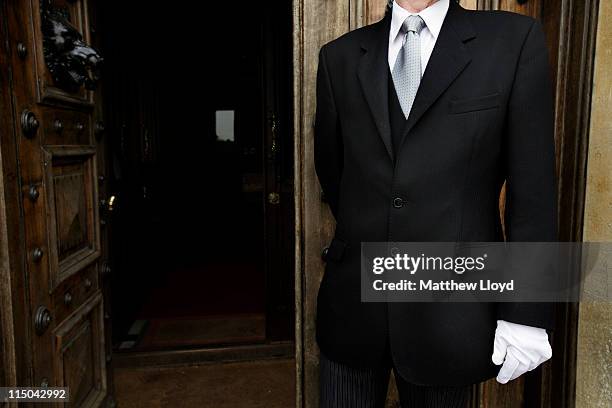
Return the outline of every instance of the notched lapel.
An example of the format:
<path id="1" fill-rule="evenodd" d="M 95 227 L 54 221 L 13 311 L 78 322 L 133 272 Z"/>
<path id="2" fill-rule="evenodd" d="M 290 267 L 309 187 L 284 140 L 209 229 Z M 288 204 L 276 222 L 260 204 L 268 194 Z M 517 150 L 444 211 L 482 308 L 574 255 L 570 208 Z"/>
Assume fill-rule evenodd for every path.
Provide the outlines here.
<path id="1" fill-rule="evenodd" d="M 476 36 L 466 14 L 466 11 L 452 1 L 449 9 L 420 84 L 415 100 L 402 135 L 401 146 L 407 134 L 431 106 L 452 83 L 471 61 L 471 57 L 467 48 L 464 43 Z"/>
<path id="2" fill-rule="evenodd" d="M 393 159 L 393 153 L 389 117 L 388 94 L 388 79 L 389 75 L 388 62 L 388 43 L 390 16 L 387 16 L 376 25 L 372 38 L 371 37 L 361 45 L 364 51 L 358 66 L 358 76 L 366 100 L 369 106 L 377 128 L 390 158 Z"/>

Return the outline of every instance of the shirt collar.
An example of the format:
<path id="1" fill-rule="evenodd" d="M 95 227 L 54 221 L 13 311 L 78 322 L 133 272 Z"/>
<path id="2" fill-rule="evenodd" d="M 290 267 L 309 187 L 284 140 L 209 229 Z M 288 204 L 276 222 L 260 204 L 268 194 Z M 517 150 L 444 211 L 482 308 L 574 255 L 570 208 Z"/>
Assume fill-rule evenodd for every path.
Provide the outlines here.
<path id="1" fill-rule="evenodd" d="M 449 0 L 439 0 L 434 3 L 420 12 L 415 14 L 420 16 L 424 21 L 428 29 L 435 39 L 437 39 L 449 7 Z M 410 15 L 415 15 L 402 7 L 394 0 L 392 10 L 392 17 L 390 29 L 390 35 L 391 39 L 395 39 L 399 33 L 403 22 Z"/>

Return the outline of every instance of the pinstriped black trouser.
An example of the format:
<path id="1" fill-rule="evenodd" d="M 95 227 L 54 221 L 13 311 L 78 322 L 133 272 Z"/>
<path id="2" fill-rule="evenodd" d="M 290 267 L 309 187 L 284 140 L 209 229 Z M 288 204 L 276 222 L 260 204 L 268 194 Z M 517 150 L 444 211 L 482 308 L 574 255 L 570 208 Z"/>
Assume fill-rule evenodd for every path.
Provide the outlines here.
<path id="1" fill-rule="evenodd" d="M 384 408 L 392 364 L 388 363 L 383 364 L 378 368 L 355 368 L 331 361 L 321 354 L 320 363 L 320 408 Z M 394 370 L 401 408 L 466 408 L 470 387 L 432 386 L 417 386 L 406 381 Z"/>

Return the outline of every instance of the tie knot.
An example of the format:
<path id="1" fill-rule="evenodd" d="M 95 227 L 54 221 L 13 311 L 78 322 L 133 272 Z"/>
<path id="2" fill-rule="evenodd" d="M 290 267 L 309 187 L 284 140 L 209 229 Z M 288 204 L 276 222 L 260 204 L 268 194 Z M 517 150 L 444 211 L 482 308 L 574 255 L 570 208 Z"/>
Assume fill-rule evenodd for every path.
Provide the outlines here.
<path id="1" fill-rule="evenodd" d="M 421 17 L 417 15 L 409 15 L 404 21 L 402 25 L 402 29 L 405 33 L 409 32 L 413 32 L 420 35 L 421 30 L 425 27 L 425 23 Z"/>

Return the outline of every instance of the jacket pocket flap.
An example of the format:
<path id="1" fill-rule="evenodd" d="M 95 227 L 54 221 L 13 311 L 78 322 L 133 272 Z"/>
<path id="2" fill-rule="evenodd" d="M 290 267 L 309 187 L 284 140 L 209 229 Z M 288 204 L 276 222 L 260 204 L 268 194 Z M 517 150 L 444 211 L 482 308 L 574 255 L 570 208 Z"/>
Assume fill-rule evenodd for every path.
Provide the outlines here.
<path id="1" fill-rule="evenodd" d="M 500 98 L 500 93 L 493 93 L 495 94 L 486 95 L 473 98 L 455 100 L 451 100 L 450 105 L 450 113 L 463 113 L 473 111 L 483 110 L 493 108 L 499 106 Z"/>

